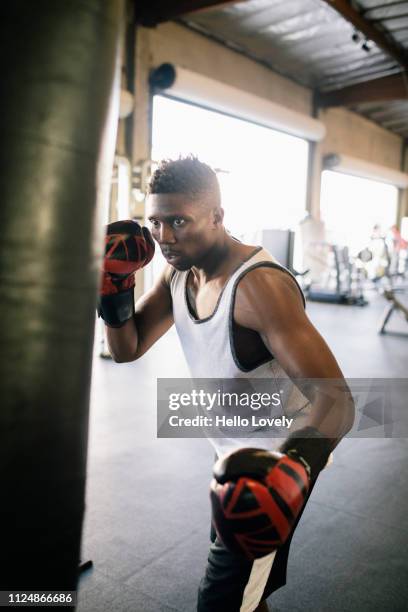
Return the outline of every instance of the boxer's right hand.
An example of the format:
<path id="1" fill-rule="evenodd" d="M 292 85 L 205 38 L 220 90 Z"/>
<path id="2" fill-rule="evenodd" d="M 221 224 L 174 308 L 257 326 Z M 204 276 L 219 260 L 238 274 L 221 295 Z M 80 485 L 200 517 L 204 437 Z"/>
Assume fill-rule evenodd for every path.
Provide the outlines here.
<path id="1" fill-rule="evenodd" d="M 155 249 L 153 240 L 149 231 L 146 227 L 141 227 L 138 222 L 132 220 L 116 221 L 108 225 L 105 240 L 105 251 L 98 309 L 98 314 L 109 327 L 121 327 L 134 315 L 134 300 L 135 272 L 151 261 Z"/>
<path id="2" fill-rule="evenodd" d="M 134 273 L 151 261 L 155 251 L 154 243 L 149 230 L 145 227 L 141 227 L 137 221 L 125 220 L 108 224 L 105 239 L 105 253 L 103 263 L 103 272 L 100 295 L 110 295 L 131 289 L 135 286 Z"/>

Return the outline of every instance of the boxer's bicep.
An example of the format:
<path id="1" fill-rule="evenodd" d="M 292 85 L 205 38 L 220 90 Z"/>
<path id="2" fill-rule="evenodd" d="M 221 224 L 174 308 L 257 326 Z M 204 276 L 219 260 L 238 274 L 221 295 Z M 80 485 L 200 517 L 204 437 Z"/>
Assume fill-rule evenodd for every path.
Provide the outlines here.
<path id="1" fill-rule="evenodd" d="M 251 279 L 242 286 L 236 313 L 238 324 L 253 329 L 259 333 L 268 349 L 286 373 L 293 381 L 302 380 L 301 389 L 313 406 L 307 425 L 315 427 L 322 433 L 330 438 L 338 440 L 352 427 L 354 416 L 354 405 L 346 382 L 334 356 L 325 341 L 307 317 L 302 303 L 292 291 L 286 280 L 275 275 L 258 275 L 258 279 Z"/>

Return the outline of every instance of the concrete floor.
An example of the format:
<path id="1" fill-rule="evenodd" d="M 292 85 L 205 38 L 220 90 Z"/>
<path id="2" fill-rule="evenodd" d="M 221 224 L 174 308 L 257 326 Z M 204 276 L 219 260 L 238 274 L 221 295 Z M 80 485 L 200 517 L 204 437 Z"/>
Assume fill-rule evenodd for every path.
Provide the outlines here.
<path id="1" fill-rule="evenodd" d="M 208 497 L 213 451 L 205 439 L 164 440 L 156 438 L 156 378 L 189 376 L 175 333 L 172 329 L 147 355 L 134 364 L 118 364 L 95 357 L 92 384 L 86 518 L 83 532 L 82 559 L 93 559 L 94 569 L 83 575 L 80 582 L 78 610 L 82 612 L 191 612 L 195 610 L 197 588 L 207 557 L 210 515 Z M 339 612 L 403 611 L 408 609 L 408 439 L 345 439 L 338 447 L 333 465 L 321 475 L 295 535 L 291 552 L 287 585 L 270 597 L 270 607 L 276 612 L 317 612 L 329 610 Z M 377 335 L 376 330 L 385 301 L 374 293 L 369 306 L 362 308 L 309 303 L 309 315 L 328 342 L 347 377 L 408 377 L 408 335 Z M 408 333 L 408 324 L 395 314 L 388 328 Z"/>

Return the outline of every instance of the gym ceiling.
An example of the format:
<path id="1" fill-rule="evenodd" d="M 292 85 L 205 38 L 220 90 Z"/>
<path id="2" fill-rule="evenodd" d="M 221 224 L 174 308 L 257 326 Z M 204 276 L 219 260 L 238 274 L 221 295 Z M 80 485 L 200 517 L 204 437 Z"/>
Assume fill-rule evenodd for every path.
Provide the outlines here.
<path id="1" fill-rule="evenodd" d="M 312 89 L 314 93 L 314 113 L 323 108 L 342 106 L 361 114 L 404 138 L 408 138 L 408 79 L 406 72 L 408 65 L 408 0 L 244 0 L 232 2 L 215 0 L 149 0 L 139 1 L 135 3 L 136 23 L 150 28 L 166 21 L 173 20 L 199 32 L 295 81 Z"/>

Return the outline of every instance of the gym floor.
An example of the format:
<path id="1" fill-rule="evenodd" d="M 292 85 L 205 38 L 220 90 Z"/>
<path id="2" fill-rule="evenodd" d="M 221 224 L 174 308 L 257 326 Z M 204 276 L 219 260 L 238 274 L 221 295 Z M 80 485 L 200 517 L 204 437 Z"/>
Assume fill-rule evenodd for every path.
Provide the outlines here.
<path id="1" fill-rule="evenodd" d="M 187 369 L 173 328 L 143 359 L 131 364 L 117 364 L 95 356 L 92 383 L 86 514 L 82 547 L 82 561 L 92 559 L 95 567 L 83 575 L 80 582 L 78 611 L 83 612 L 191 612 L 195 611 L 197 587 L 204 569 L 209 541 L 210 514 L 208 497 L 213 451 L 205 439 L 157 440 L 156 435 L 156 377 L 188 377 Z M 345 612 L 404 611 L 408 605 L 408 439 L 357 439 L 344 439 L 336 450 L 334 464 L 321 474 L 293 540 L 288 571 L 288 584 L 270 597 L 269 606 L 275 612 Z M 387 329 L 392 333 L 382 336 L 377 334 L 378 323 L 387 302 L 373 291 L 365 308 L 308 303 L 309 316 L 330 345 L 347 377 L 407 378 L 408 368 L 408 323 L 395 313 Z"/>

